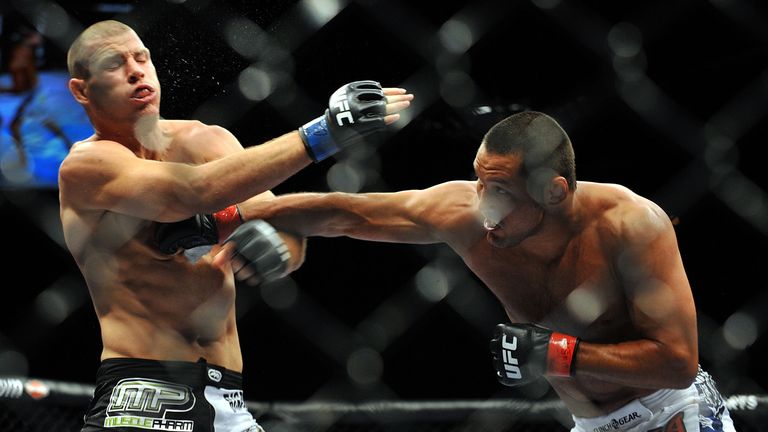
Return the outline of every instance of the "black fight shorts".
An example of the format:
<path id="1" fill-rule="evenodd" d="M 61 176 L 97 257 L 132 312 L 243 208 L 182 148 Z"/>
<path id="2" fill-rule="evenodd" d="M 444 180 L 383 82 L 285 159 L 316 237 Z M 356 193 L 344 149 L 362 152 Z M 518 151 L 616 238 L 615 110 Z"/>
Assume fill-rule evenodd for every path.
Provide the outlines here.
<path id="1" fill-rule="evenodd" d="M 94 396 L 84 418 L 85 424 L 81 432 L 109 431 L 115 432 L 167 431 L 214 432 L 264 432 L 248 411 L 243 396 L 241 374 L 208 363 L 202 359 L 196 363 L 175 361 L 159 361 L 139 359 L 108 359 L 103 361 L 98 371 Z"/>

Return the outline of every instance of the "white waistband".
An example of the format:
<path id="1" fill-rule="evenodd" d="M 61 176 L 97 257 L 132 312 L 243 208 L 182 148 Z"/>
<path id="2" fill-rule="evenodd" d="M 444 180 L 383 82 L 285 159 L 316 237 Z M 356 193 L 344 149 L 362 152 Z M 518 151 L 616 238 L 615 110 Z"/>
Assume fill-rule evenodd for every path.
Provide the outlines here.
<path id="1" fill-rule="evenodd" d="M 673 412 L 698 401 L 698 392 L 693 384 L 685 389 L 661 389 L 649 395 L 635 400 L 609 414 L 599 417 L 587 418 L 572 416 L 578 429 L 589 432 L 612 432 L 628 430 L 648 421 L 659 411 L 669 409 Z"/>

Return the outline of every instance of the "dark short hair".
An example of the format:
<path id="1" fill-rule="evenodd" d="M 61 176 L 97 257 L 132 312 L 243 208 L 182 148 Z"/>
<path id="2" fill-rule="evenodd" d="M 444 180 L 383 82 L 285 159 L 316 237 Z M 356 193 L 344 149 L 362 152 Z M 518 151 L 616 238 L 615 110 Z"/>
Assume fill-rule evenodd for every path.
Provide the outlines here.
<path id="1" fill-rule="evenodd" d="M 571 141 L 566 133 L 558 123 L 551 116 L 535 111 L 525 111 L 510 116 L 498 122 L 484 135 L 483 144 L 487 152 L 503 155 L 517 154 L 522 155 L 523 165 L 520 174 L 525 180 L 529 180 L 532 175 L 536 176 L 549 173 L 549 179 L 552 174 L 564 177 L 570 190 L 576 190 L 575 157 Z"/>

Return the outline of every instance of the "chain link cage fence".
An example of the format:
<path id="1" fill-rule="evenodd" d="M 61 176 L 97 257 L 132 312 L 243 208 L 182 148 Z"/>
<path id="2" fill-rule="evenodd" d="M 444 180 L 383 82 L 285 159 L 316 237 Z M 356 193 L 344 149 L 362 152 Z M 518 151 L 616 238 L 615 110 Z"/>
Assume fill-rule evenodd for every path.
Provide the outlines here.
<path id="1" fill-rule="evenodd" d="M 296 403 L 276 402 L 247 402 L 248 409 L 265 429 L 274 432 L 310 432 L 379 431 L 434 432 L 451 431 L 473 432 L 492 431 L 561 431 L 574 425 L 562 402 L 556 400 L 490 399 L 485 400 L 413 401 L 323 402 Z M 41 432 L 47 431 L 78 432 L 82 426 L 81 421 L 93 391 L 93 386 L 56 381 L 9 377 L 0 379 L 0 431 Z M 768 395 L 733 395 L 726 400 L 737 430 L 744 432 L 764 430 L 761 424 L 768 415 Z"/>
<path id="2" fill-rule="evenodd" d="M 198 120 L 227 127 L 247 146 L 261 143 L 303 124 L 324 109 L 328 95 L 345 82 L 366 78 L 409 89 L 417 97 L 387 141 L 378 147 L 359 148 L 306 169 L 272 190 L 277 194 L 300 191 L 388 191 L 423 188 L 451 179 L 470 179 L 479 139 L 491 124 L 512 113 L 532 108 L 554 116 L 574 141 L 579 179 L 622 184 L 658 203 L 675 220 L 678 241 L 697 304 L 700 360 L 734 408 L 739 430 L 757 430 L 767 384 L 761 357 L 766 350 L 768 293 L 763 272 L 768 244 L 768 185 L 761 152 L 768 127 L 768 6 L 759 0 L 696 0 L 612 2 L 559 0 L 448 0 L 437 3 L 397 0 L 212 1 L 208 0 L 102 1 L 12 0 L 1 3 L 0 88 L 13 82 L 7 68 L 13 45 L 27 29 L 42 35 L 33 52 L 41 83 L 52 85 L 33 94 L 0 93 L 0 216 L 10 256 L 4 259 L 0 321 L 0 376 L 38 377 L 48 383 L 93 383 L 101 348 L 99 329 L 84 283 L 63 243 L 54 168 L 70 144 L 89 132 L 60 86 L 68 46 L 83 28 L 102 19 L 118 19 L 133 27 L 151 50 L 163 90 L 162 117 Z M 555 395 L 546 384 L 511 389 L 498 386 L 486 351 L 494 324 L 507 320 L 499 303 L 451 251 L 439 245 L 372 244 L 351 239 L 310 239 L 305 265 L 289 278 L 257 288 L 239 287 L 237 310 L 244 362 L 245 391 L 255 413 L 271 430 L 406 429 L 561 430 L 568 426 L 559 407 L 532 421 L 524 407 L 499 413 L 497 404 L 554 403 Z M 78 390 L 75 397 L 33 399 L 25 390 L 16 397 L 9 377 L 0 381 L 0 431 L 76 430 L 86 400 Z M 373 402 L 413 401 L 413 406 L 382 421 Z M 405 423 L 414 406 L 434 415 Z M 446 401 L 483 401 L 484 406 L 452 406 Z M 488 427 L 486 420 L 498 414 L 503 426 Z M 23 154 L 30 170 L 14 169 Z"/>

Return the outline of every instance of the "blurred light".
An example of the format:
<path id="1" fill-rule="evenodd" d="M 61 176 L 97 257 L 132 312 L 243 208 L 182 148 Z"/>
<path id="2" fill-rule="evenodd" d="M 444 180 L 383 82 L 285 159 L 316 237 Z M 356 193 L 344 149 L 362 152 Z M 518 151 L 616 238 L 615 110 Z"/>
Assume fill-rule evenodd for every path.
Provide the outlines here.
<path id="1" fill-rule="evenodd" d="M 365 337 L 366 343 L 375 347 L 382 348 L 386 347 L 389 343 L 390 337 L 388 330 L 381 323 L 369 320 L 363 322 L 358 326 L 357 331 Z"/>
<path id="2" fill-rule="evenodd" d="M 58 325 L 68 317 L 73 310 L 73 303 L 72 299 L 68 298 L 65 292 L 55 287 L 51 287 L 40 293 L 35 300 L 35 307 L 37 315 L 43 320 L 53 325 Z"/>
<path id="3" fill-rule="evenodd" d="M 238 86 L 243 95 L 250 100 L 255 101 L 261 101 L 267 98 L 272 93 L 273 89 L 272 82 L 269 74 L 262 70 L 254 66 L 250 66 L 241 72 L 238 79 Z"/>
<path id="4" fill-rule="evenodd" d="M 28 361 L 25 355 L 17 351 L 11 350 L 0 351 L 0 375 L 25 376 L 28 374 Z"/>
<path id="5" fill-rule="evenodd" d="M 18 154 L 14 151 L 7 151 L 0 160 L 0 171 L 8 182 L 18 185 L 22 185 L 30 183 L 32 180 L 32 173 L 34 170 L 34 160 L 30 158 L 26 159 L 27 166 L 21 166 Z"/>
<path id="6" fill-rule="evenodd" d="M 566 307 L 581 324 L 590 324 L 596 320 L 605 310 L 605 305 L 603 301 L 591 287 L 579 287 L 571 292 L 566 299 Z"/>
<path id="7" fill-rule="evenodd" d="M 286 277 L 269 283 L 262 284 L 260 290 L 262 298 L 267 305 L 277 310 L 283 310 L 292 307 L 296 302 L 298 295 L 298 290 L 294 281 L 290 278 Z"/>
<path id="8" fill-rule="evenodd" d="M 758 329 L 757 324 L 754 318 L 747 314 L 742 312 L 736 312 L 727 319 L 723 326 L 723 335 L 726 342 L 735 349 L 742 350 L 753 344 L 756 340 L 758 335 Z"/>
<path id="9" fill-rule="evenodd" d="M 362 385 L 367 385 L 372 384 L 380 380 L 383 369 L 383 361 L 379 352 L 369 348 L 362 348 L 349 355 L 347 362 L 347 372 L 350 378 L 355 382 Z"/>
<path id="10" fill-rule="evenodd" d="M 445 298 L 450 291 L 450 286 L 448 278 L 444 271 L 431 265 L 428 265 L 421 269 L 415 276 L 415 282 L 417 290 L 425 299 L 431 302 L 438 302 Z"/>
<path id="11" fill-rule="evenodd" d="M 709 135 L 705 138 L 707 143 L 704 150 L 704 159 L 706 164 L 715 174 L 722 175 L 730 171 L 735 167 L 738 160 L 738 150 L 734 145 L 732 138 L 720 134 L 714 133 Z"/>
<path id="12" fill-rule="evenodd" d="M 638 81 L 644 77 L 647 66 L 646 58 L 643 52 L 633 57 L 628 57 L 614 56 L 613 61 L 613 67 L 618 76 L 625 81 Z"/>
<path id="13" fill-rule="evenodd" d="M 439 31 L 439 38 L 442 44 L 449 52 L 457 54 L 463 54 L 473 45 L 474 41 L 472 31 L 467 24 L 462 21 L 454 19 L 450 19 L 443 24 Z"/>
<path id="14" fill-rule="evenodd" d="M 318 28 L 323 26 L 340 12 L 342 7 L 341 3 L 337 0 L 303 0 L 299 6 L 304 13 L 306 17 L 310 19 Z"/>
<path id="15" fill-rule="evenodd" d="M 762 188 L 738 173 L 726 176 L 723 180 L 716 184 L 714 190 L 719 198 L 724 202 L 735 212 L 765 234 L 768 235 L 768 196 Z"/>
<path id="16" fill-rule="evenodd" d="M 296 85 L 291 75 L 281 71 L 276 70 L 270 72 L 273 89 L 269 103 L 278 108 L 290 108 L 292 104 L 296 99 L 297 95 Z"/>
<path id="17" fill-rule="evenodd" d="M 62 7 L 55 3 L 46 3 L 38 13 L 36 17 L 35 27 L 43 34 L 51 38 L 59 38 L 63 36 L 68 32 L 70 25 L 70 21 L 67 13 Z"/>
<path id="18" fill-rule="evenodd" d="M 232 19 L 226 23 L 224 30 L 224 36 L 230 46 L 241 55 L 247 58 L 252 59 L 256 57 L 259 53 L 261 44 L 259 40 L 262 36 L 263 32 L 259 26 L 246 18 L 238 17 Z"/>
<path id="19" fill-rule="evenodd" d="M 451 71 L 444 74 L 441 81 L 440 92 L 443 99 L 450 105 L 456 107 L 463 107 L 470 104 L 475 95 L 475 85 L 470 76 L 466 73 L 462 71 Z"/>
<path id="20" fill-rule="evenodd" d="M 481 115 L 488 114 L 493 112 L 492 108 L 489 106 L 483 105 L 485 106 L 479 106 L 472 109 L 472 113 L 475 115 Z"/>
<path id="21" fill-rule="evenodd" d="M 365 181 L 365 174 L 359 166 L 351 162 L 345 161 L 341 161 L 332 166 L 329 170 L 326 176 L 327 184 L 331 190 L 350 193 L 355 193 L 360 191 Z"/>
<path id="22" fill-rule="evenodd" d="M 628 58 L 638 55 L 642 49 L 642 33 L 637 27 L 632 24 L 625 22 L 615 24 L 608 33 L 607 40 L 609 46 L 616 56 Z"/>
<path id="23" fill-rule="evenodd" d="M 654 278 L 650 278 L 645 280 L 636 291 L 635 306 L 649 317 L 660 322 L 668 320 L 670 315 L 675 313 L 674 307 L 675 299 L 672 293 L 672 289 L 662 281 Z"/>
<path id="24" fill-rule="evenodd" d="M 655 88 L 645 78 L 638 81 L 632 81 L 622 82 L 619 87 L 620 94 L 626 103 L 638 112 L 650 112 L 656 109 L 658 105 L 658 94 Z"/>

